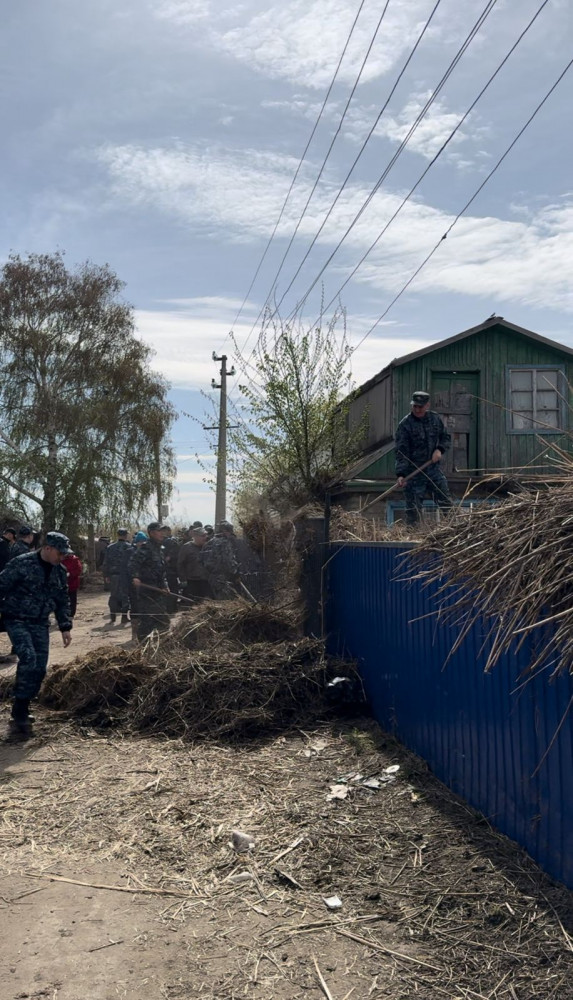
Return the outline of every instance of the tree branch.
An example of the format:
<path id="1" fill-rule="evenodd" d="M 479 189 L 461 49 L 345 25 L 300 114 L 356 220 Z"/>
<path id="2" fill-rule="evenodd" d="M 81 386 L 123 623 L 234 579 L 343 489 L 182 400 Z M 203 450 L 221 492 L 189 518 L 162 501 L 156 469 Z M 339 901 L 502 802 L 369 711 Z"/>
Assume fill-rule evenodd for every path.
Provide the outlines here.
<path id="1" fill-rule="evenodd" d="M 17 485 L 11 480 L 3 474 L 0 474 L 0 480 L 5 483 L 13 489 L 25 496 L 36 503 L 42 508 L 42 500 L 36 496 L 26 489 Z"/>

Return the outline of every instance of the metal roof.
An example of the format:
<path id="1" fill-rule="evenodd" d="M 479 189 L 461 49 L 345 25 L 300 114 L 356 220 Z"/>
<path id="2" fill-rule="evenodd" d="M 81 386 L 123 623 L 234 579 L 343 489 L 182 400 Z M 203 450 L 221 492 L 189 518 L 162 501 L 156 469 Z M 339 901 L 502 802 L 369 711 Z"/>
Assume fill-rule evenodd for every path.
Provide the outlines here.
<path id="1" fill-rule="evenodd" d="M 424 348 L 395 359 L 379 372 L 356 389 L 353 398 L 363 393 L 379 382 L 390 373 L 393 368 L 403 365 L 433 352 L 491 328 L 499 326 L 549 347 L 559 352 L 573 357 L 573 349 L 506 320 L 502 317 L 492 316 L 482 323 L 443 340 L 431 344 Z"/>

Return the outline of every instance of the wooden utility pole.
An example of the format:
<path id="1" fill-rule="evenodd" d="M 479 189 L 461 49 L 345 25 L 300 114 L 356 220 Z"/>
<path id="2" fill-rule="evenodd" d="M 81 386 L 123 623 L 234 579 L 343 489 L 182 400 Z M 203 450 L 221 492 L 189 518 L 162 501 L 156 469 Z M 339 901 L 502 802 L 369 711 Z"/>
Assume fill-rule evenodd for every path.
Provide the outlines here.
<path id="1" fill-rule="evenodd" d="M 213 361 L 221 362 L 220 377 L 220 384 L 212 378 L 212 389 L 220 389 L 220 399 L 218 433 L 217 462 L 216 490 L 215 523 L 226 519 L 226 485 L 227 463 L 227 377 L 235 374 L 234 366 L 227 372 L 227 355 L 218 356 L 213 352 Z"/>

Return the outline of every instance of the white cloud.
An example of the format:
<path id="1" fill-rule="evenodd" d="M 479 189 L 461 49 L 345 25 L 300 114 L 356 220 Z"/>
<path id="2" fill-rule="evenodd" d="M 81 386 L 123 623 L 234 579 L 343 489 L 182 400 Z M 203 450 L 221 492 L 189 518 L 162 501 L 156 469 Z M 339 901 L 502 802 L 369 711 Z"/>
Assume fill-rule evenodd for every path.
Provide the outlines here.
<path id="1" fill-rule="evenodd" d="M 339 59 L 356 13 L 356 5 L 348 0 L 291 0 L 290 4 L 273 4 L 246 23 L 223 32 L 216 39 L 218 46 L 268 76 L 287 79 L 299 84 L 321 89 L 330 82 Z M 390 4 L 362 77 L 363 82 L 375 79 L 390 70 L 405 51 L 411 47 L 433 5 L 427 0 L 410 0 Z M 380 4 L 367 4 L 357 24 L 342 64 L 339 79 L 345 82 L 354 81 L 380 17 Z"/>
<path id="2" fill-rule="evenodd" d="M 161 2 L 152 5 L 155 16 L 161 19 L 169 20 L 180 25 L 191 25 L 208 17 L 211 12 L 211 6 L 208 0 L 161 0 Z"/>
<path id="3" fill-rule="evenodd" d="M 219 236 L 223 229 L 227 240 L 250 242 L 268 238 L 280 208 L 291 176 L 292 160 L 254 150 L 144 149 L 133 147 L 106 148 L 101 155 L 111 174 L 117 197 L 137 205 L 149 204 L 177 218 L 180 222 Z M 573 310 L 573 280 L 569 263 L 573 255 L 573 199 L 534 209 L 529 220 L 473 216 L 464 217 L 414 285 L 416 291 L 440 292 L 451 291 L 538 306 Z M 358 280 L 389 293 L 396 292 L 454 220 L 451 214 L 412 198 L 357 275 Z M 341 263 L 354 262 L 373 241 L 402 201 L 402 195 L 380 189 L 346 241 L 344 255 L 327 274 L 327 297 L 333 294 L 339 281 Z M 331 248 L 353 220 L 370 189 L 356 183 L 345 190 L 320 237 L 319 248 Z M 315 234 L 338 187 L 328 176 L 317 192 L 298 234 L 305 242 Z M 305 179 L 288 206 L 278 232 L 279 237 L 290 236 L 309 187 Z M 297 288 L 298 294 L 317 270 L 316 258 Z M 181 362 L 167 377 L 179 377 L 185 365 L 191 372 L 193 360 Z M 211 327 L 212 338 L 227 332 L 224 323 Z"/>
<path id="4" fill-rule="evenodd" d="M 461 120 L 462 113 L 448 110 L 444 101 L 438 98 L 420 121 L 408 142 L 408 151 L 420 154 L 429 161 L 433 158 Z M 375 135 L 385 137 L 395 144 L 400 144 L 406 137 L 431 95 L 431 90 L 425 93 L 412 96 L 399 114 L 395 116 L 383 116 L 376 129 Z M 467 135 L 459 130 L 450 142 L 450 149 L 467 140 Z M 358 141 L 362 141 L 365 135 L 357 134 Z"/>

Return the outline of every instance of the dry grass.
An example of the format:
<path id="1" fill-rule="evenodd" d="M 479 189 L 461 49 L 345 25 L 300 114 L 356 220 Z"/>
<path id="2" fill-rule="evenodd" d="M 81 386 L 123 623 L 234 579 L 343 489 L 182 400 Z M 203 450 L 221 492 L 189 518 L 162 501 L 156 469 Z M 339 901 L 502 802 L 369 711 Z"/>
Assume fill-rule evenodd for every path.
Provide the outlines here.
<path id="1" fill-rule="evenodd" d="M 44 722 L 29 758 L 12 768 L 10 781 L 0 786 L 0 861 L 7 872 L 36 874 L 29 888 L 41 886 L 50 873 L 93 885 L 93 864 L 116 869 L 121 890 L 161 899 L 162 918 L 175 930 L 186 927 L 192 946 L 178 972 L 166 969 L 162 995 L 170 1000 L 308 997 L 315 1000 L 323 995 L 313 956 L 333 998 L 492 1000 L 571 1000 L 573 989 L 572 911 L 570 894 L 550 882 L 524 854 L 445 790 L 419 760 L 362 720 L 357 728 L 330 724 L 247 747 L 128 737 L 115 733 L 105 738 Z M 228 844 L 234 827 L 249 832 L 257 845 L 249 855 L 237 855 Z M 400 764 L 395 780 L 370 791 L 356 775 L 383 777 L 390 764 Z M 331 783 L 346 784 L 345 799 L 327 800 Z M 337 893 L 343 909 L 329 914 L 322 899 Z M 120 898 L 108 892 L 110 907 Z"/>
<path id="2" fill-rule="evenodd" d="M 440 618 L 457 625 L 458 633 L 453 649 L 457 649 L 480 616 L 484 616 L 489 625 L 491 642 L 486 669 L 492 668 L 514 643 L 523 644 L 532 633 L 540 636 L 539 649 L 532 655 L 531 670 L 554 660 L 558 670 L 571 670 L 573 657 L 573 483 L 538 491 L 523 491 L 495 505 L 484 504 L 469 510 L 455 512 L 407 556 L 409 577 L 413 566 L 417 577 L 427 584 L 437 585 L 437 600 Z"/>
<path id="3" fill-rule="evenodd" d="M 251 737 L 311 723 L 332 708 L 326 694 L 326 683 L 339 672 L 351 677 L 356 690 L 362 690 L 354 666 L 326 657 L 322 641 L 301 636 L 298 611 L 237 602 L 210 602 L 181 616 L 174 630 L 165 637 L 151 636 L 145 645 L 128 650 L 104 646 L 70 663 L 52 668 L 40 692 L 40 704 L 99 726 L 121 726 L 173 736 L 237 739 Z M 7 694 L 11 682 L 4 686 Z"/>

